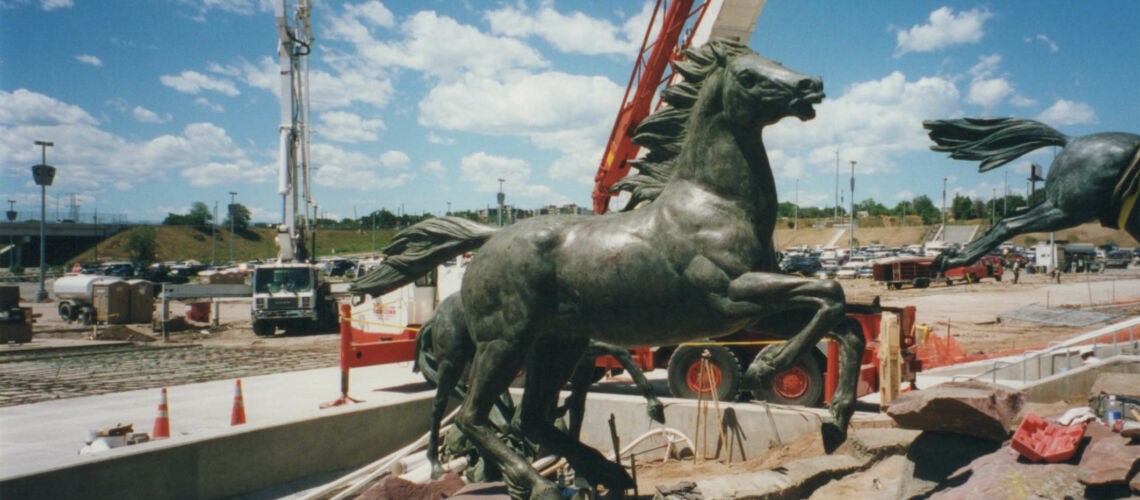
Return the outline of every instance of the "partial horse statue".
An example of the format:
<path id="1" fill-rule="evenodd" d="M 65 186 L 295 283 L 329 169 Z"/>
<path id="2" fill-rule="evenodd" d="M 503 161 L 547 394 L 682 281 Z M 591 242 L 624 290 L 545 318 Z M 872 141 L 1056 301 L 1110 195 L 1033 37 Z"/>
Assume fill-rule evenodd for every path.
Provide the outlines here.
<path id="1" fill-rule="evenodd" d="M 806 121 L 815 117 L 813 106 L 824 98 L 821 79 L 794 72 L 736 43 L 715 39 L 702 47 L 686 50 L 686 59 L 674 65 L 685 81 L 662 91 L 662 99 L 669 104 L 638 127 L 634 141 L 650 148 L 638 177 L 648 187 L 642 191 L 647 203 L 637 209 L 603 216 L 543 216 L 497 230 L 459 218 L 445 217 L 426 220 L 397 235 L 386 251 L 386 264 L 353 283 L 353 293 L 382 294 L 408 282 L 458 253 L 480 248 L 468 267 L 461 290 L 466 325 L 476 345 L 468 391 L 455 422 L 484 456 L 498 463 L 514 493 L 529 491 L 532 498 L 560 498 L 557 487 L 501 442 L 487 423 L 492 406 L 522 368 L 544 377 L 527 377 L 520 407 L 520 431 L 534 442 L 567 459 L 578 475 L 619 494 L 633 484 L 624 468 L 553 427 L 557 394 L 571 376 L 591 339 L 625 347 L 673 344 L 726 335 L 747 327 L 789 336 L 783 347 L 755 360 L 745 373 L 745 389 L 754 389 L 829 334 L 841 347 L 840 381 L 822 430 L 828 449 L 843 441 L 854 407 L 855 391 L 864 344 L 861 333 L 838 327 L 845 316 L 845 295 L 837 282 L 777 274 L 773 237 L 778 199 L 772 172 L 762 140 L 762 128 L 790 115 Z"/>
<path id="2" fill-rule="evenodd" d="M 432 478 L 439 478 L 444 472 L 439 459 L 439 433 L 449 397 L 453 393 L 462 399 L 466 394 L 465 372 L 474 356 L 475 345 L 467 330 L 460 293 L 455 293 L 444 299 L 421 329 L 417 338 L 413 370 L 421 372 L 426 380 L 437 388 L 433 402 L 432 422 L 426 455 L 432 468 Z M 608 355 L 615 357 L 629 373 L 647 401 L 646 414 L 654 421 L 665 423 L 664 406 L 657 397 L 652 387 L 627 350 L 592 340 L 571 379 L 571 392 L 560 411 L 568 414 L 567 434 L 576 439 L 580 433 L 585 408 L 584 403 L 588 389 L 596 380 L 595 359 Z M 507 392 L 496 406 L 499 413 L 498 419 L 506 428 L 514 416 L 514 406 Z M 500 433 L 509 434 L 511 429 L 499 428 Z"/>
<path id="3" fill-rule="evenodd" d="M 1045 200 L 1010 217 L 1003 218 L 987 232 L 958 251 L 945 251 L 934 263 L 943 270 L 971 264 L 990 250 L 1008 239 L 1024 233 L 1057 231 L 1096 220 L 1106 227 L 1126 230 L 1133 238 L 1140 239 L 1140 208 L 1136 203 L 1140 190 L 1140 136 L 1128 133 L 1110 132 L 1077 137 L 1069 137 L 1040 122 L 1014 118 L 964 118 L 949 120 L 926 121 L 923 125 L 936 145 L 931 150 L 949 153 L 952 159 L 981 161 L 979 172 L 992 170 L 1036 149 L 1049 146 L 1063 147 L 1050 166 L 1044 188 Z"/>

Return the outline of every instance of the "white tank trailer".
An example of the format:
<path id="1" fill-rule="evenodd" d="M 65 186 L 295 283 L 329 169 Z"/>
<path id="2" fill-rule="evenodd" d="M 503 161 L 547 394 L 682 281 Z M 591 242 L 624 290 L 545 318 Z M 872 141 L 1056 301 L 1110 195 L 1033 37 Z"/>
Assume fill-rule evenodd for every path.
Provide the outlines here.
<path id="1" fill-rule="evenodd" d="M 61 318 L 68 322 L 78 321 L 84 325 L 92 323 L 95 317 L 95 309 L 93 303 L 93 287 L 98 283 L 105 283 L 122 281 L 121 278 L 111 276 L 79 274 L 60 277 L 53 284 L 53 295 L 59 300 L 58 311 Z"/>

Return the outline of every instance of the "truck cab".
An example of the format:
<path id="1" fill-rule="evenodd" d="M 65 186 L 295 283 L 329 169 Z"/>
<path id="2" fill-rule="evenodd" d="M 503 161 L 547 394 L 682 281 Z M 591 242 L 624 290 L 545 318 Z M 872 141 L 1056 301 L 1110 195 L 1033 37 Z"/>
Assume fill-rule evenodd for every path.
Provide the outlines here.
<path id="1" fill-rule="evenodd" d="M 312 331 L 327 327 L 335 322 L 335 305 L 330 296 L 328 283 L 322 267 L 304 263 L 272 263 L 256 266 L 252 274 L 251 283 L 253 291 L 251 317 L 254 333 L 259 336 L 272 336 L 279 327 L 285 330 L 303 330 Z"/>

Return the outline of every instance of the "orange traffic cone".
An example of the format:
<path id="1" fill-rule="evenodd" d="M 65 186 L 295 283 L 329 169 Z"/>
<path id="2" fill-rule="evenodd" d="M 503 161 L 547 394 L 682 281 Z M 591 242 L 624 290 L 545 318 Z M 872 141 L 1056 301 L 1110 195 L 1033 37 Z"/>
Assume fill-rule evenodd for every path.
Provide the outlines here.
<path id="1" fill-rule="evenodd" d="M 245 411 L 240 379 L 236 381 L 236 382 L 233 406 L 231 414 L 231 426 L 246 423 Z"/>
<path id="2" fill-rule="evenodd" d="M 163 387 L 161 394 L 161 400 L 158 409 L 158 414 L 155 420 L 151 438 L 153 439 L 170 438 L 170 423 L 168 407 L 167 393 L 167 389 Z"/>

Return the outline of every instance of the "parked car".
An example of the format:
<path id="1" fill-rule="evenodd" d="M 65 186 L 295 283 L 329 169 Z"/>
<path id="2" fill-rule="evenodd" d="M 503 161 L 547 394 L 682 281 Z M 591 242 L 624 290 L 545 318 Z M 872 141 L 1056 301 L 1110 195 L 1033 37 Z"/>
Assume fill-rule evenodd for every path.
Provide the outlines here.
<path id="1" fill-rule="evenodd" d="M 816 273 L 821 267 L 820 260 L 807 256 L 795 256 L 784 259 L 780 264 L 780 271 L 786 274 L 799 274 L 805 276 L 810 276 Z"/>
<path id="2" fill-rule="evenodd" d="M 1118 250 L 1107 252 L 1107 255 L 1104 261 L 1104 266 L 1108 268 L 1126 268 L 1131 260 L 1132 256 L 1130 252 Z"/>

